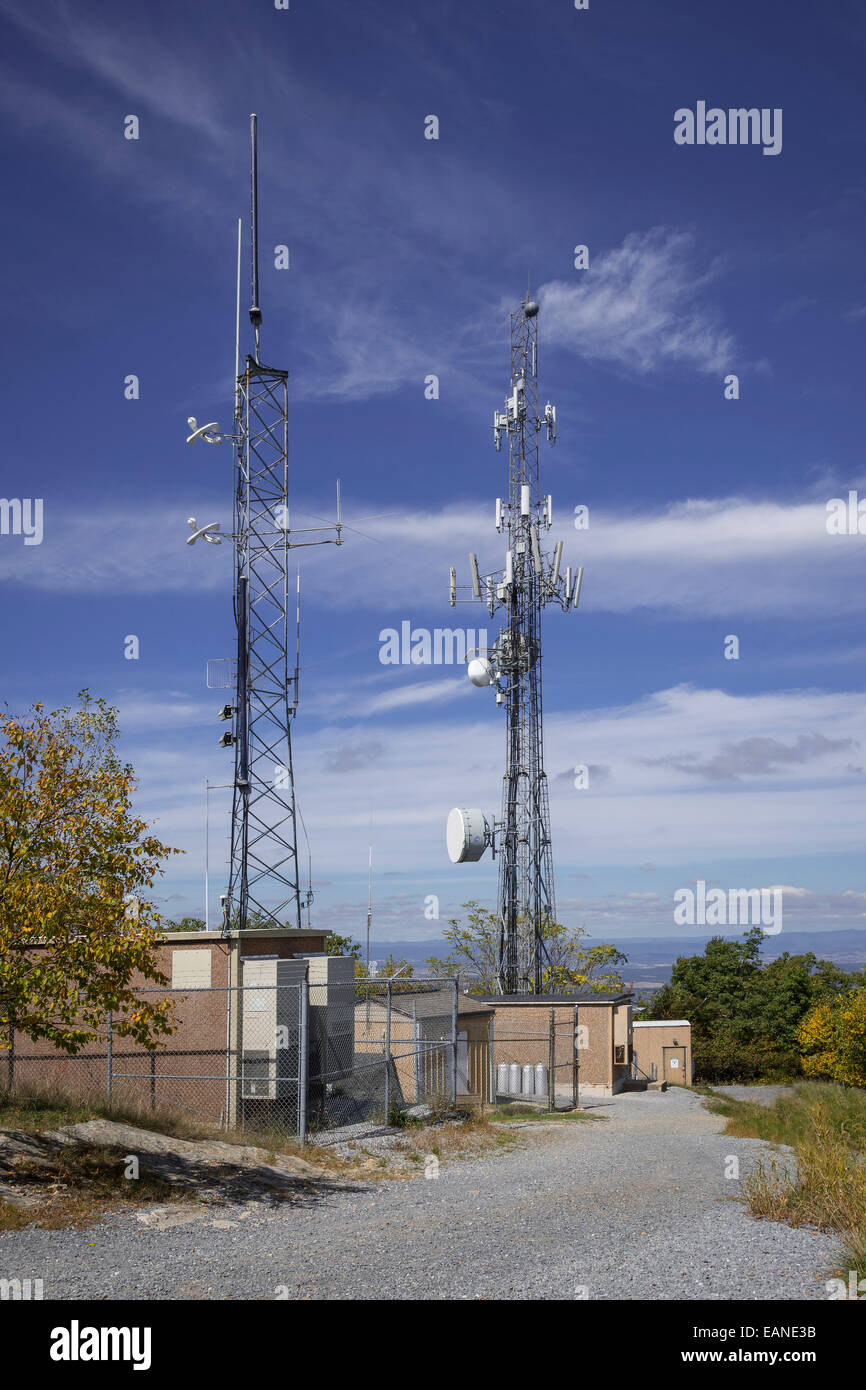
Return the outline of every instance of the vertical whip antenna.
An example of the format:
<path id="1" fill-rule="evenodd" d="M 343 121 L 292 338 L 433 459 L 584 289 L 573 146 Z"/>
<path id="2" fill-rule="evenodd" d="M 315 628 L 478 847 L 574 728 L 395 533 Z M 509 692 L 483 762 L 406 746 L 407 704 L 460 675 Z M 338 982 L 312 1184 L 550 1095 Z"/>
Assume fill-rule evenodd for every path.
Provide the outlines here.
<path id="1" fill-rule="evenodd" d="M 250 117 L 250 157 L 251 179 L 251 217 L 250 221 L 251 239 L 251 305 L 249 313 L 255 336 L 255 361 L 260 362 L 260 326 L 263 319 L 259 305 L 258 249 L 258 182 L 257 159 L 257 116 L 254 112 Z"/>
<path id="2" fill-rule="evenodd" d="M 296 659 L 294 677 L 294 693 L 292 709 L 294 715 L 297 711 L 299 696 L 300 643 L 300 594 L 301 590 L 300 579 L 300 568 L 298 568 L 297 575 L 296 641 Z"/>

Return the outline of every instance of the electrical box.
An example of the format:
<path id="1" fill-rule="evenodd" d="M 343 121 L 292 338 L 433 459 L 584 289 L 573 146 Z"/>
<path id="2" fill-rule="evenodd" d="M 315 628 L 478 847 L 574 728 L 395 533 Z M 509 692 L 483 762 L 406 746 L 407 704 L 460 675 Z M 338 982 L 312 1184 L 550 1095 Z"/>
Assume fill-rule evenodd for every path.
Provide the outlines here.
<path id="1" fill-rule="evenodd" d="M 241 1097 L 245 1100 L 271 1100 L 290 1099 L 297 1094 L 297 1084 L 300 1073 L 300 1030 L 303 984 L 307 971 L 306 961 L 251 957 L 241 961 Z"/>

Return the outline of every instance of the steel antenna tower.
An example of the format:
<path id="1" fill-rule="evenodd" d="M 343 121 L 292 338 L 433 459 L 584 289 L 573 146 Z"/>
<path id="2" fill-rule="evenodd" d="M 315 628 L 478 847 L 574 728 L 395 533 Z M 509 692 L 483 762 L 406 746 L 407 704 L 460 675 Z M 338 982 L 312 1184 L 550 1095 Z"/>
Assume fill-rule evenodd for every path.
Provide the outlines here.
<path id="1" fill-rule="evenodd" d="M 505 621 L 489 654 L 470 653 L 468 675 L 475 685 L 494 685 L 497 703 L 506 713 L 506 758 L 500 821 L 491 825 L 480 810 L 456 808 L 450 813 L 447 840 L 453 862 L 476 861 L 489 845 L 500 853 L 498 907 L 500 929 L 497 978 L 500 993 L 542 993 L 546 958 L 545 929 L 556 917 L 548 792 L 543 753 L 542 672 L 542 608 L 552 602 L 567 610 L 577 606 L 583 571 L 560 573 L 563 543 L 558 541 L 551 556 L 542 547 L 542 532 L 552 527 L 552 498 L 541 493 L 538 438 L 543 428 L 551 446 L 556 438 L 556 410 L 549 402 L 539 414 L 538 379 L 538 304 L 527 298 L 511 317 L 510 391 L 504 412 L 494 412 L 494 441 L 498 451 L 506 435 L 509 449 L 508 493 L 496 501 L 496 530 L 508 536 L 504 569 L 481 576 L 475 554 L 470 555 L 473 599 L 486 599 L 491 616 L 502 610 Z M 451 569 L 451 604 L 457 603 L 456 571 Z"/>
<path id="2" fill-rule="evenodd" d="M 223 898 L 223 930 L 246 927 L 253 913 L 257 924 L 302 926 L 302 907 L 309 909 L 313 887 L 301 893 L 291 729 L 298 705 L 300 606 L 300 575 L 297 581 L 297 635 L 293 666 L 289 654 L 290 605 L 289 550 L 304 545 L 343 543 L 338 481 L 336 525 L 292 530 L 289 524 L 288 481 L 288 371 L 263 365 L 260 350 L 262 314 L 259 302 L 257 116 L 250 116 L 251 191 L 250 214 L 251 304 L 249 315 L 256 350 L 237 371 L 234 412 L 234 610 L 237 634 L 235 704 L 223 707 L 221 717 L 234 719 L 233 732 L 222 735 L 221 746 L 234 746 L 235 764 L 231 835 L 231 865 L 227 891 Z M 197 429 L 192 419 L 193 435 L 211 443 L 221 442 L 218 424 Z M 329 539 L 313 539 L 314 532 L 336 531 Z M 240 298 L 240 244 L 238 270 L 238 313 Z"/>

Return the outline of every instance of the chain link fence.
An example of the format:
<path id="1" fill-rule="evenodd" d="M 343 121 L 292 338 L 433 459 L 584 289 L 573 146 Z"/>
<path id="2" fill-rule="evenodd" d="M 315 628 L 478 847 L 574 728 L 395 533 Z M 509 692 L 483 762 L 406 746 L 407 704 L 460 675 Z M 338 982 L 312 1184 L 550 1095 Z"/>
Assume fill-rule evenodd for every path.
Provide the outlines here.
<path id="1" fill-rule="evenodd" d="M 170 1001 L 173 1031 L 153 1050 L 119 1034 L 110 1015 L 101 1034 L 73 1057 L 14 1033 L 4 1059 L 7 1086 L 59 1091 L 81 1100 L 105 1098 L 127 1112 L 178 1112 L 223 1129 L 265 1134 L 322 1135 L 349 1126 L 387 1125 L 411 1105 L 450 1106 L 473 1084 L 485 1098 L 489 1087 L 489 1051 L 458 1037 L 459 990 L 456 979 L 355 979 L 352 959 L 317 956 L 304 961 L 257 957 L 241 961 L 242 983 L 238 986 L 139 990 L 142 999 L 152 995 Z"/>
<path id="2" fill-rule="evenodd" d="M 547 1026 L 520 1027 L 517 1019 L 513 1022 L 498 1015 L 491 1051 L 492 1090 L 497 1102 L 528 1101 L 545 1105 L 550 1109 L 571 1110 L 578 1105 L 579 1085 L 579 1054 L 581 1038 L 576 1021 L 551 1012 Z"/>

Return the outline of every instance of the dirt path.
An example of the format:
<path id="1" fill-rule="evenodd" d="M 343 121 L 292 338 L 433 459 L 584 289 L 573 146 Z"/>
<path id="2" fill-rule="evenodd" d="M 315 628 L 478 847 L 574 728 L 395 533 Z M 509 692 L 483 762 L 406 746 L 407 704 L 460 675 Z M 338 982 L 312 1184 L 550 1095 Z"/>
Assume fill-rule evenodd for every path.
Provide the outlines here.
<path id="1" fill-rule="evenodd" d="M 46 1298 L 437 1299 L 826 1299 L 836 1241 L 826 1235 L 753 1220 L 737 1197 L 739 1182 L 724 1175 L 732 1155 L 743 1165 L 762 1143 L 725 1137 L 721 1118 L 709 1114 L 693 1093 L 673 1089 L 663 1093 L 631 1093 L 592 1105 L 599 1122 L 524 1129 L 525 1143 L 518 1151 L 443 1164 L 438 1180 L 385 1181 L 343 1190 L 309 1191 L 289 1206 L 246 1201 L 182 1212 L 182 1221 L 161 1225 L 157 1214 L 124 1212 L 84 1231 L 30 1230 L 0 1234 L 0 1276 L 42 1277 Z"/>

